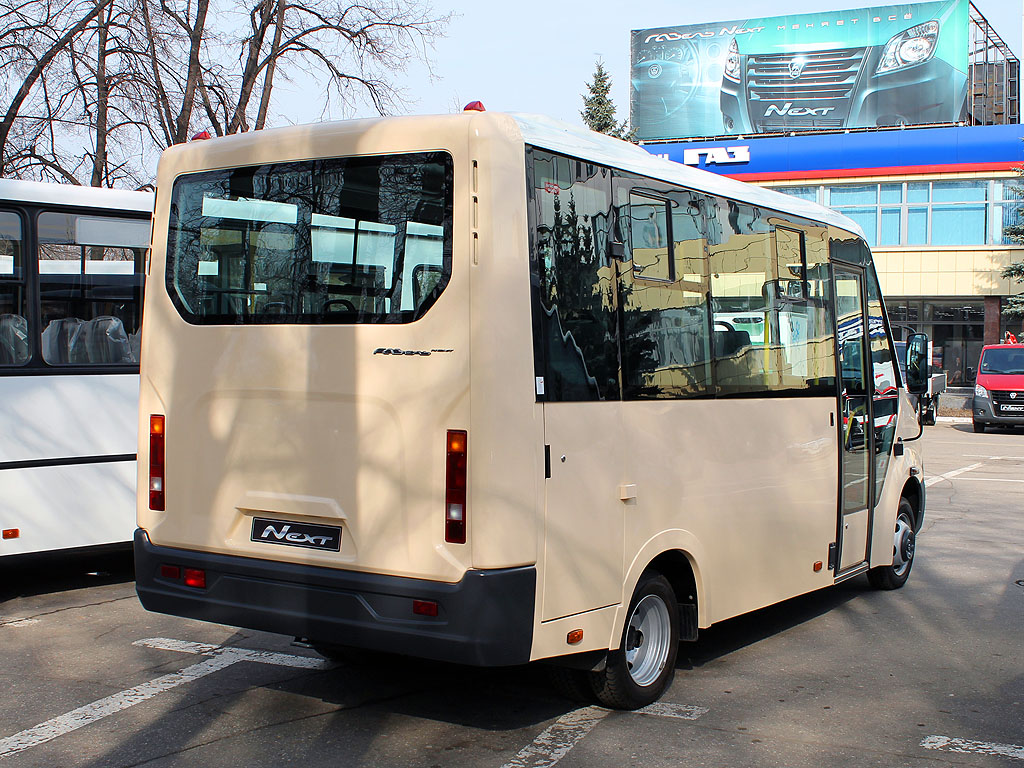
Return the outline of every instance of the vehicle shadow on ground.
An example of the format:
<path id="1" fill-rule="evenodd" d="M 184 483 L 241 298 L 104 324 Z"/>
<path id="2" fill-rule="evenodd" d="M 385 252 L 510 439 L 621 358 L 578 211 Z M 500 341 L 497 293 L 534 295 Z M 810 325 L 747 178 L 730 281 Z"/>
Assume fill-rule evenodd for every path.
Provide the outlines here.
<path id="1" fill-rule="evenodd" d="M 535 726 L 586 704 L 565 698 L 551 683 L 548 667 L 540 663 L 510 668 L 482 669 L 381 654 L 355 654 L 324 673 L 278 683 L 272 687 L 302 696 L 311 696 L 342 708 L 369 706 L 388 712 L 490 731 L 510 731 Z M 730 653 L 817 618 L 862 595 L 868 587 L 863 576 L 836 587 L 811 593 L 702 630 L 698 641 L 681 645 L 676 669 L 695 669 Z"/>
<path id="2" fill-rule="evenodd" d="M 40 595 L 113 584 L 130 582 L 134 580 L 134 567 L 132 551 L 129 545 L 117 549 L 69 554 L 61 552 L 12 556 L 0 559 L 0 604 L 15 598 Z"/>
<path id="3" fill-rule="evenodd" d="M 707 629 L 701 630 L 697 641 L 681 643 L 676 669 L 698 668 L 714 660 L 826 614 L 849 601 L 856 599 L 869 589 L 866 578 L 861 576 L 833 587 L 796 597 L 774 605 L 718 623 Z"/>

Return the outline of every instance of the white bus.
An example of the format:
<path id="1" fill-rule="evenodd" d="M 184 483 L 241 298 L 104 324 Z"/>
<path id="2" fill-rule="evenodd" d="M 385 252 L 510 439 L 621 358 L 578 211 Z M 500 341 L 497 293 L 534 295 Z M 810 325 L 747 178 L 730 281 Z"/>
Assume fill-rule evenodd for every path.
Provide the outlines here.
<path id="1" fill-rule="evenodd" d="M 865 573 L 877 587 L 898 588 L 908 576 L 925 506 L 920 459 L 902 442 L 920 434 L 900 378 L 870 253 L 853 221 L 816 205 L 661 160 L 627 143 L 537 117 L 473 111 L 458 115 L 325 123 L 192 143 L 165 151 L 159 167 L 151 284 L 146 297 L 140 402 L 139 525 L 135 540 L 138 595 L 150 610 L 304 637 L 327 654 L 351 646 L 484 666 L 553 660 L 608 706 L 636 708 L 657 698 L 672 678 L 678 642 L 719 621 Z M 736 324 L 740 316 L 764 319 L 758 343 Z"/>
<path id="2" fill-rule="evenodd" d="M 0 531 L 0 559 L 13 555 L 131 543 L 134 528 L 138 390 L 138 359 L 145 257 L 149 245 L 153 194 L 10 180 L 0 180 Z"/>

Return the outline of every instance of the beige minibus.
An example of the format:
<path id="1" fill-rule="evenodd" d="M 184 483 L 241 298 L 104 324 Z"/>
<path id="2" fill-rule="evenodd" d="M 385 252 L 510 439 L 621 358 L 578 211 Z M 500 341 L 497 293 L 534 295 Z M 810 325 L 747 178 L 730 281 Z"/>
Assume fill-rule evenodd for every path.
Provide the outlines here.
<path id="1" fill-rule="evenodd" d="M 636 709 L 657 699 L 672 679 L 679 644 L 719 621 L 866 573 L 875 587 L 899 588 L 909 574 L 926 503 L 920 458 L 904 443 L 920 435 L 918 419 L 901 378 L 870 252 L 856 223 L 824 207 L 669 162 L 622 141 L 539 117 L 474 111 L 453 115 L 344 121 L 255 132 L 172 147 L 161 157 L 142 339 L 138 530 L 135 536 L 138 594 L 149 610 L 306 638 L 328 656 L 358 647 L 472 665 L 516 665 L 544 659 L 607 706 Z M 912 372 L 921 376 L 921 344 L 911 340 Z"/>

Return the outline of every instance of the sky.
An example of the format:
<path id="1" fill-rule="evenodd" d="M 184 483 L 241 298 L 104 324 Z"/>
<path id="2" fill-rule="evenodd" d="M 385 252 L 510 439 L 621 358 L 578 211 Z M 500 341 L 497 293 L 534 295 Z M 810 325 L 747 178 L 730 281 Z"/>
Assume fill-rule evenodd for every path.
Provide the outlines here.
<path id="1" fill-rule="evenodd" d="M 469 101 L 481 100 L 488 110 L 538 113 L 579 124 L 582 96 L 600 58 L 613 79 L 612 97 L 620 120 L 629 115 L 630 30 L 820 11 L 860 8 L 885 3 L 836 0 L 778 0 L 770 5 L 762 0 L 691 1 L 671 0 L 595 0 L 585 3 L 568 0 L 526 0 L 495 2 L 484 0 L 432 0 L 435 11 L 457 14 L 431 54 L 433 80 L 424 66 L 417 64 L 394 80 L 407 92 L 406 113 L 414 114 L 458 112 Z M 973 0 L 1014 53 L 1020 58 L 1024 0 Z M 317 120 L 318 114 L 301 115 L 301 107 L 289 116 L 296 122 Z M 366 108 L 345 117 L 373 116 L 373 109 Z M 293 103 L 309 105 L 308 93 Z"/>

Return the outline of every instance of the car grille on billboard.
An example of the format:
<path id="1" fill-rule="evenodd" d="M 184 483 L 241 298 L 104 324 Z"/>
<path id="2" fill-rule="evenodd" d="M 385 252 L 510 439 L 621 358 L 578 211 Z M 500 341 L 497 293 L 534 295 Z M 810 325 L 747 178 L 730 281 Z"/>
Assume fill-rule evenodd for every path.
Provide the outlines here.
<path id="1" fill-rule="evenodd" d="M 867 49 L 860 47 L 813 52 L 751 55 L 746 58 L 747 89 L 748 101 L 754 122 L 762 127 L 787 126 L 842 127 L 849 112 L 849 105 Z M 788 102 L 795 108 L 834 107 L 833 111 L 824 116 L 764 115 L 765 102 L 769 104 L 783 105 Z M 792 77 L 794 68 L 799 68 L 799 75 Z"/>

